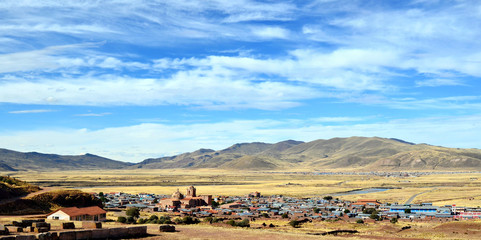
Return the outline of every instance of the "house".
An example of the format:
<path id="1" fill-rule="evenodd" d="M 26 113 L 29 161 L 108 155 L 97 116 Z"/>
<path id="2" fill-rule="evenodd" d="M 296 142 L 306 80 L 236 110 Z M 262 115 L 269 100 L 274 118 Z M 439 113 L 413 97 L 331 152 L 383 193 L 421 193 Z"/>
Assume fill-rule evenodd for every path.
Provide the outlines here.
<path id="1" fill-rule="evenodd" d="M 106 211 L 101 208 L 97 206 L 93 206 L 91 207 L 79 208 L 75 207 L 63 208 L 53 212 L 47 215 L 47 219 L 57 220 L 78 221 L 106 221 Z"/>

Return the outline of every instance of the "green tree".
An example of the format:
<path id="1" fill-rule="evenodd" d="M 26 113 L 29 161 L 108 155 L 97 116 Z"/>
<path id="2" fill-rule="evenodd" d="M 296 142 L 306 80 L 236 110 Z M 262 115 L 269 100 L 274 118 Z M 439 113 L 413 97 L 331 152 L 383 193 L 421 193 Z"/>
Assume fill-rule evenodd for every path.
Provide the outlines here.
<path id="1" fill-rule="evenodd" d="M 135 219 L 136 217 L 137 219 L 140 215 L 140 211 L 139 208 L 134 207 L 132 208 L 128 208 L 126 211 L 126 215 Z"/>
<path id="2" fill-rule="evenodd" d="M 236 226 L 241 227 L 250 227 L 249 220 L 247 219 L 245 219 L 241 221 L 237 223 L 236 222 Z"/>
<path id="3" fill-rule="evenodd" d="M 316 213 L 319 213 L 320 211 L 320 209 L 319 208 L 315 208 L 312 210 Z"/>
<path id="4" fill-rule="evenodd" d="M 124 223 L 128 220 L 124 217 L 122 216 L 121 216 L 117 218 L 117 222 Z"/>
<path id="5" fill-rule="evenodd" d="M 234 220 L 231 219 L 227 221 L 226 224 L 233 226 L 237 225 L 236 224 Z"/>
<path id="6" fill-rule="evenodd" d="M 322 198 L 325 200 L 330 201 L 334 198 L 331 196 L 326 196 Z"/>
<path id="7" fill-rule="evenodd" d="M 289 217 L 288 213 L 284 213 L 280 216 L 282 216 L 282 218 L 288 218 Z"/>
<path id="8" fill-rule="evenodd" d="M 295 220 L 291 220 L 289 223 L 289 225 L 295 228 L 299 228 L 300 226 L 300 221 Z"/>
<path id="9" fill-rule="evenodd" d="M 396 217 L 397 218 L 393 218 L 389 221 L 393 224 L 396 224 L 398 222 L 398 218 Z"/>
<path id="10" fill-rule="evenodd" d="M 359 219 L 355 222 L 359 224 L 364 224 L 364 221 L 361 219 Z"/>
<path id="11" fill-rule="evenodd" d="M 379 213 L 373 208 L 365 208 L 363 211 L 364 214 L 374 214 L 372 213 L 377 214 Z"/>
<path id="12" fill-rule="evenodd" d="M 379 214 L 378 216 L 377 212 L 373 212 L 370 216 L 371 219 L 375 219 L 373 220 L 379 221 L 380 219 Z"/>

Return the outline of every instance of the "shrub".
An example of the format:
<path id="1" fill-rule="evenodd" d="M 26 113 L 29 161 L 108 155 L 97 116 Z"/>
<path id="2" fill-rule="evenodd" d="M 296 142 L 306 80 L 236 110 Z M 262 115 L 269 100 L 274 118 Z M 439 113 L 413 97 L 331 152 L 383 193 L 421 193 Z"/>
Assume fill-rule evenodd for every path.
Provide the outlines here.
<path id="1" fill-rule="evenodd" d="M 232 226 L 234 226 L 236 225 L 235 221 L 231 219 L 232 220 L 229 220 L 225 223 Z"/>
<path id="2" fill-rule="evenodd" d="M 393 218 L 389 221 L 393 224 L 394 224 L 398 222 L 398 218 Z"/>
<path id="3" fill-rule="evenodd" d="M 345 209 L 344 212 L 344 213 L 348 214 L 346 213 L 350 213 L 350 210 L 349 209 Z"/>
<path id="4" fill-rule="evenodd" d="M 282 216 L 282 218 L 288 218 L 288 216 L 289 218 L 288 213 L 283 213 Z"/>
<path id="5" fill-rule="evenodd" d="M 241 221 L 236 223 L 236 226 L 241 227 L 250 227 L 249 220 L 247 219 L 245 219 Z"/>
<path id="6" fill-rule="evenodd" d="M 139 208 L 134 207 L 132 208 L 128 208 L 126 211 L 126 215 L 133 218 L 138 218 L 140 216 L 140 212 Z"/>
<path id="7" fill-rule="evenodd" d="M 364 224 L 364 221 L 361 219 L 360 219 L 355 222 L 359 224 Z"/>
<path id="8" fill-rule="evenodd" d="M 291 220 L 289 223 L 289 225 L 295 228 L 299 228 L 300 226 L 300 221 L 295 220 Z"/>
<path id="9" fill-rule="evenodd" d="M 365 208 L 363 211 L 364 214 L 378 214 L 378 212 L 373 208 Z"/>
<path id="10" fill-rule="evenodd" d="M 182 218 L 178 218 L 174 219 L 174 222 L 177 224 L 196 224 L 200 222 L 197 218 L 193 218 L 189 216 L 186 216 Z"/>
<path id="11" fill-rule="evenodd" d="M 143 218 L 139 218 L 137 221 L 137 224 L 143 224 L 147 222 L 148 220 Z"/>
<path id="12" fill-rule="evenodd" d="M 152 215 L 148 218 L 150 219 L 148 220 L 153 222 L 158 220 L 159 219 L 157 215 Z"/>
<path id="13" fill-rule="evenodd" d="M 334 198 L 331 196 L 326 196 L 322 198 L 325 200 L 330 201 Z"/>
<path id="14" fill-rule="evenodd" d="M 117 218 L 117 222 L 124 223 L 126 223 L 127 219 L 125 217 L 121 216 Z"/>
<path id="15" fill-rule="evenodd" d="M 126 223 L 130 223 L 128 224 L 132 223 L 135 223 L 135 219 L 133 217 L 129 216 L 130 217 L 127 217 Z"/>
<path id="16" fill-rule="evenodd" d="M 169 216 L 160 216 L 158 220 L 157 221 L 158 224 L 171 224 L 173 223 L 170 218 Z"/>
<path id="17" fill-rule="evenodd" d="M 263 213 L 262 216 L 262 217 L 267 218 L 269 218 L 269 215 L 267 213 Z"/>
<path id="18" fill-rule="evenodd" d="M 269 225 L 270 229 L 271 228 L 275 227 L 275 225 L 271 223 Z"/>
<path id="19" fill-rule="evenodd" d="M 370 218 L 375 220 L 378 221 L 380 220 L 380 216 L 373 212 L 370 216 Z"/>

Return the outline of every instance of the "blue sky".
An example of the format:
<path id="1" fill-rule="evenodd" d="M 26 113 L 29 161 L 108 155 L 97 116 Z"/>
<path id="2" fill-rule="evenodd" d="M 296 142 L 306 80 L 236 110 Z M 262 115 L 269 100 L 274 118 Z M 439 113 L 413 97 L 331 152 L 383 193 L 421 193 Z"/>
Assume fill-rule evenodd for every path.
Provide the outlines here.
<path id="1" fill-rule="evenodd" d="M 480 130 L 481 114 L 481 4 L 477 1 L 355 1 L 320 0 L 316 1 L 254 1 L 250 0 L 158 1 L 125 0 L 121 1 L 6 1 L 0 5 L 0 147 L 16 150 L 66 154 L 91 153 L 119 160 L 137 162 L 146 158 L 171 155 L 203 148 L 221 149 L 239 142 L 275 142 L 291 139 L 306 141 L 336 137 L 363 136 L 377 136 L 450 147 L 477 148 L 481 146 Z"/>

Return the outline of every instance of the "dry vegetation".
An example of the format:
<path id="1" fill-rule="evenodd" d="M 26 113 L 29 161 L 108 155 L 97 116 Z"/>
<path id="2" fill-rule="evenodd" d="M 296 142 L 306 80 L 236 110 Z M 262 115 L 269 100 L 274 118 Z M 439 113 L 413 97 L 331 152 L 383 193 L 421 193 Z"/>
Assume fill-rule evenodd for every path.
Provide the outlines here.
<path id="1" fill-rule="evenodd" d="M 19 179 L 38 184 L 42 186 L 52 186 L 75 187 L 87 192 L 113 192 L 120 191 L 132 193 L 146 192 L 160 194 L 170 194 L 178 188 L 184 188 L 189 185 L 196 185 L 199 193 L 217 195 L 244 195 L 253 191 L 259 191 L 264 195 L 272 195 L 276 194 L 299 197 L 310 197 L 331 195 L 356 189 L 379 187 L 392 189 L 383 192 L 353 195 L 336 196 L 343 199 L 354 200 L 361 198 L 374 198 L 384 202 L 396 202 L 403 203 L 415 194 L 422 193 L 413 199 L 413 203 L 432 202 L 436 205 L 453 204 L 460 206 L 481 206 L 481 173 L 451 174 L 435 174 L 416 177 L 392 177 L 353 175 L 318 175 L 294 173 L 242 171 L 230 171 L 214 169 L 190 169 L 148 170 L 140 169 L 138 170 L 83 171 L 36 172 L 19 172 L 14 175 Z"/>

